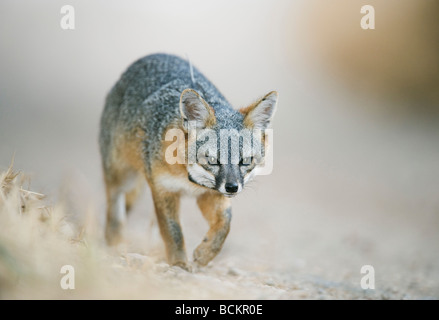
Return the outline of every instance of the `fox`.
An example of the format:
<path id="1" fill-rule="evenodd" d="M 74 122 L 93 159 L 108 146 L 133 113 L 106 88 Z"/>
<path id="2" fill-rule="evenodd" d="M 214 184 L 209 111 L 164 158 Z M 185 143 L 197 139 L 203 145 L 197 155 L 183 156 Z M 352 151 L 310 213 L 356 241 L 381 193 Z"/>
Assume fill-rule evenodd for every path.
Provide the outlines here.
<path id="1" fill-rule="evenodd" d="M 256 170 L 261 164 L 266 149 L 264 134 L 259 141 L 252 133 L 266 130 L 272 121 L 277 106 L 278 92 L 272 91 L 244 108 L 234 109 L 220 92 L 190 61 L 171 54 L 159 53 L 145 56 L 129 66 L 107 95 L 100 121 L 99 142 L 106 193 L 106 215 L 105 238 L 108 245 L 113 246 L 122 242 L 127 217 L 146 182 L 151 192 L 160 233 L 164 243 L 168 263 L 190 271 L 192 267 L 187 258 L 184 239 L 179 217 L 180 198 L 186 195 L 194 197 L 201 212 L 209 226 L 208 232 L 193 253 L 193 263 L 198 266 L 205 266 L 220 252 L 230 229 L 232 215 L 231 198 L 239 194 L 254 177 Z M 193 139 L 191 128 L 195 129 L 195 136 L 204 129 L 219 135 L 225 130 L 236 132 L 245 129 L 251 130 L 251 141 L 258 141 L 261 153 L 244 157 L 242 138 L 238 144 L 229 143 L 231 137 L 226 137 L 227 143 L 219 144 L 220 138 L 213 138 L 207 152 L 202 151 L 203 146 L 197 138 Z M 164 138 L 169 130 L 179 130 L 184 138 L 180 143 L 184 150 L 183 159 L 187 159 L 191 149 L 202 155 L 194 161 L 167 161 L 168 150 L 175 141 Z M 230 160 L 233 152 L 237 155 L 235 161 Z"/>

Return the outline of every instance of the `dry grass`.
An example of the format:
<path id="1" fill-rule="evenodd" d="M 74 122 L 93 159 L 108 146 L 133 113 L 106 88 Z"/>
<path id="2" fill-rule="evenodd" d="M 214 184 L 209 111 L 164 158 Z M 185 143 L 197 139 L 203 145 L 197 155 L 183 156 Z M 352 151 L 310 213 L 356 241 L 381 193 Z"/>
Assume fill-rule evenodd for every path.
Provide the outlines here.
<path id="1" fill-rule="evenodd" d="M 81 249 L 70 244 L 76 230 L 66 220 L 60 208 L 48 206 L 45 201 L 45 195 L 28 190 L 21 186 L 28 180 L 22 173 L 14 170 L 12 164 L 7 170 L 0 173 L 0 227 L 0 297 L 26 297 L 28 293 L 32 296 L 32 288 L 41 289 L 37 284 L 42 284 L 47 281 L 54 281 L 59 274 L 59 269 L 55 267 L 60 263 L 65 253 L 72 253 Z M 42 298 L 46 294 L 42 292 Z"/>

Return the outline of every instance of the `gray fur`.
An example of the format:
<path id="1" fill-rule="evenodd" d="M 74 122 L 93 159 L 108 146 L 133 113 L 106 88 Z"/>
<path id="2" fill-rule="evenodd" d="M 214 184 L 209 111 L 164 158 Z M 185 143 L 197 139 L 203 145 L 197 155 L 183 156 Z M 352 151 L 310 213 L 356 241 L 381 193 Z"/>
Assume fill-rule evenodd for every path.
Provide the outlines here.
<path id="1" fill-rule="evenodd" d="M 197 87 L 193 88 L 189 63 L 178 57 L 166 54 L 155 54 L 144 57 L 131 65 L 111 90 L 107 97 L 101 120 L 100 145 L 105 167 L 110 166 L 105 160 L 111 158 L 106 156 L 114 138 L 114 131 L 107 129 L 118 127 L 133 135 L 138 127 L 143 130 L 147 139 L 144 148 L 144 154 L 148 171 L 154 157 L 159 157 L 164 130 L 173 122 L 181 119 L 179 108 L 180 95 L 184 89 L 191 88 L 197 91 L 215 111 L 218 128 L 232 128 L 241 129 L 243 117 L 239 112 L 235 110 L 213 84 L 208 80 L 194 67 L 193 73 Z"/>

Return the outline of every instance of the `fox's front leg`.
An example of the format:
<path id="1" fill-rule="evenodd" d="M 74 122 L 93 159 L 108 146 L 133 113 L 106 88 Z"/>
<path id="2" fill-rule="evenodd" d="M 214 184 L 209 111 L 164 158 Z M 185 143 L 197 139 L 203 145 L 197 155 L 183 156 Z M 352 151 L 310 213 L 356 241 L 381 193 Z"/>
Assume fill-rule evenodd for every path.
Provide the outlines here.
<path id="1" fill-rule="evenodd" d="M 210 228 L 200 245 L 195 250 L 193 255 L 194 261 L 199 265 L 204 266 L 210 261 L 219 253 L 228 234 L 230 229 L 231 215 L 231 207 L 230 200 L 222 195 L 208 192 L 198 197 L 197 203 L 203 215 L 209 223 Z"/>
<path id="2" fill-rule="evenodd" d="M 179 266 L 187 270 L 190 270 L 187 260 L 183 235 L 179 219 L 180 194 L 161 190 L 157 190 L 152 193 L 154 202 L 155 210 L 159 226 L 161 235 L 164 241 L 165 245 L 169 264 Z"/>

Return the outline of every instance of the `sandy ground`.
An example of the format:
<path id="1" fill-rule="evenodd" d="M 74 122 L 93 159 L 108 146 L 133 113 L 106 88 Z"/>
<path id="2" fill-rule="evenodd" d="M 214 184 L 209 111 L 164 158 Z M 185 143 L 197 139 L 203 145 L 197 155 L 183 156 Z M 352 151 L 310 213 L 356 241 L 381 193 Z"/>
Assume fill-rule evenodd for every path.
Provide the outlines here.
<path id="1" fill-rule="evenodd" d="M 141 201 L 131 217 L 127 228 L 128 238 L 126 244 L 116 249 L 109 249 L 102 242 L 102 238 L 93 226 L 99 225 L 95 211 L 87 206 L 86 198 L 66 189 L 71 197 L 83 203 L 75 207 L 66 203 L 51 210 L 51 218 L 44 222 L 34 219 L 41 214 L 38 210 L 17 214 L 10 196 L 0 203 L 0 219 L 2 227 L 0 244 L 0 297 L 5 298 L 104 298 L 189 299 L 438 299 L 438 271 L 437 260 L 428 248 L 436 243 L 435 227 L 424 225 L 422 236 L 413 229 L 414 219 L 408 219 L 395 230 L 395 217 L 386 219 L 370 216 L 366 219 L 354 219 L 344 216 L 326 216 L 309 207 L 288 204 L 287 199 L 276 207 L 257 195 L 257 191 L 250 191 L 236 202 L 233 228 L 223 250 L 217 258 L 206 267 L 187 272 L 177 267 L 170 267 L 164 260 L 164 250 L 147 197 Z M 189 253 L 194 248 L 207 228 L 191 201 L 184 201 L 182 218 Z M 360 267 L 366 263 L 374 266 L 376 274 L 376 290 L 362 290 L 360 286 Z M 67 264 L 75 267 L 75 290 L 62 290 L 60 268 Z M 73 214 L 76 212 L 89 212 L 85 235 L 80 232 L 81 220 Z M 273 199 L 276 192 L 268 189 L 263 196 Z M 38 208 L 43 202 L 33 203 L 33 208 Z"/>
<path id="2" fill-rule="evenodd" d="M 15 168 L 29 174 L 31 182 L 23 184 L 23 188 L 47 194 L 44 204 L 55 208 L 55 218 L 43 225 L 28 216 L 16 218 L 16 200 L 2 199 L 0 226 L 0 298 L 50 298 L 319 299 L 439 299 L 439 128 L 437 118 L 395 112 L 387 106 L 397 103 L 354 91 L 342 85 L 304 52 L 294 23 L 301 14 L 302 1 L 291 7 L 290 1 L 281 1 L 275 8 L 267 3 L 256 6 L 249 12 L 245 0 L 233 12 L 220 6 L 198 7 L 183 17 L 177 12 L 184 9 L 175 2 L 172 11 L 155 2 L 136 3 L 136 11 L 129 6 L 74 3 L 80 13 L 76 31 L 67 34 L 58 28 L 59 3 L 55 1 L 23 10 L 12 1 L 3 1 L 0 10 L 0 22 L 9 28 L 0 28 L 2 43 L 0 71 L 0 167 L 5 170 L 15 152 Z M 258 178 L 233 201 L 232 229 L 222 251 L 208 266 L 189 273 L 166 264 L 148 188 L 130 216 L 127 228 L 127 243 L 116 251 L 103 245 L 104 195 L 97 141 L 98 123 L 105 95 L 127 65 L 139 56 L 159 51 L 183 54 L 188 51 L 193 62 L 214 81 L 235 106 L 242 106 L 274 88 L 280 92 L 279 108 L 274 121 L 274 173 Z M 207 226 L 191 198 L 183 200 L 181 218 L 189 257 L 207 230 Z M 66 264 L 75 266 L 76 290 L 60 289 L 60 267 Z M 375 290 L 363 290 L 360 286 L 362 265 L 372 265 L 375 270 Z M 207 27 L 201 30 L 194 24 L 184 24 L 195 17 Z M 261 21 L 258 25 L 242 23 L 243 16 L 249 21 Z M 186 40 L 187 34 L 198 34 L 193 38 Z M 114 26 L 115 20 L 128 22 Z M 176 31 L 169 25 L 180 25 Z M 80 235 L 83 226 L 88 232 Z"/>

